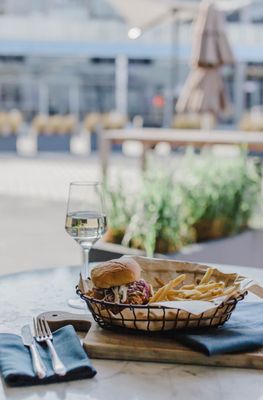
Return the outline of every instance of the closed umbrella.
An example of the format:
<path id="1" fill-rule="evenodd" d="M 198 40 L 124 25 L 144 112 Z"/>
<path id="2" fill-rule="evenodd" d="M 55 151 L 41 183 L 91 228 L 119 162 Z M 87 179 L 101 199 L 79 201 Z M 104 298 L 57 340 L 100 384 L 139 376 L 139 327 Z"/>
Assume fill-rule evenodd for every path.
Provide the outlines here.
<path id="1" fill-rule="evenodd" d="M 177 104 L 177 111 L 183 113 L 187 112 L 204 114 L 202 113 L 211 113 L 214 115 L 218 115 L 219 113 L 223 113 L 227 114 L 231 108 L 229 100 L 225 90 L 224 84 L 219 72 L 218 68 L 208 68 L 198 67 L 191 72 L 179 97 Z"/>
<path id="2" fill-rule="evenodd" d="M 234 63 L 234 58 L 224 30 L 224 25 L 223 18 L 221 14 L 210 1 L 203 1 L 200 5 L 199 11 L 195 26 L 193 31 L 194 35 L 192 58 L 192 69 L 187 79 L 179 97 L 176 108 L 178 112 L 183 113 L 191 112 L 198 113 L 211 113 L 217 116 L 224 113 L 229 113 L 231 107 L 220 72 L 220 66 Z"/>
<path id="3" fill-rule="evenodd" d="M 200 4 L 200 8 L 193 32 L 194 41 L 193 42 L 192 61 L 193 65 L 207 67 L 215 67 L 227 64 L 234 64 L 234 58 L 227 38 L 225 33 L 223 16 L 216 8 L 212 2 L 204 1 Z"/>

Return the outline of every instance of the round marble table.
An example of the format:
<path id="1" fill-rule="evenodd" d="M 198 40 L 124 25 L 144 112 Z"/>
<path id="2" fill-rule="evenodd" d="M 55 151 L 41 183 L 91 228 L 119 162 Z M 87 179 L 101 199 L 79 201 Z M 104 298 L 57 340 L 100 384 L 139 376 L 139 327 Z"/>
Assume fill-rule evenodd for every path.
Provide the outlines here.
<path id="1" fill-rule="evenodd" d="M 207 400 L 212 398 L 216 400 L 263 400 L 263 376 L 262 371 L 244 369 L 209 367 L 169 364 L 99 360 L 93 360 L 94 365 L 98 372 L 95 379 L 65 383 L 22 388 L 8 388 L 1 382 L 0 387 L 0 400 L 82 400 L 140 400 L 144 399 L 159 400 L 177 399 L 194 400 L 198 399 Z M 78 279 L 79 269 L 74 267 L 69 268 L 49 269 L 40 271 L 26 272 L 0 277 L 0 331 L 18 333 L 23 324 L 32 322 L 32 317 L 44 311 L 51 310 L 58 310 L 73 311 L 67 305 L 66 300 L 74 294 L 74 286 Z M 235 271 L 254 278 L 263 283 L 263 270 L 241 267 L 225 266 L 220 269 Z"/>

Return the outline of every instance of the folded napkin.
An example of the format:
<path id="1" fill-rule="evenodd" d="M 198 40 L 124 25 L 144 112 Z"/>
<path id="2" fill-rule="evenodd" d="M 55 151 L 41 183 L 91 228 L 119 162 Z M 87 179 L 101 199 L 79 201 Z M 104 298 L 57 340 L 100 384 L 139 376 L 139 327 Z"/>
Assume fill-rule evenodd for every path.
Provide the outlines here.
<path id="1" fill-rule="evenodd" d="M 41 346 L 38 342 L 37 347 L 47 369 L 47 376 L 43 379 L 39 379 L 35 374 L 33 370 L 30 352 L 29 348 L 24 346 L 20 335 L 0 333 L 0 371 L 6 384 L 10 386 L 23 386 L 48 383 L 62 382 L 79 379 L 92 378 L 96 372 L 82 346 L 73 326 L 68 325 L 53 332 L 53 343 L 59 356 L 67 369 L 66 376 L 59 376 L 53 373 L 50 354 L 44 342 Z"/>
<path id="2" fill-rule="evenodd" d="M 208 355 L 212 355 L 226 353 L 241 352 L 245 352 L 257 349 L 263 346 L 263 302 L 242 302 L 237 305 L 229 321 L 222 326 L 217 328 L 203 328 L 196 330 L 182 332 L 175 335 L 175 339 L 192 348 L 203 352 Z"/>

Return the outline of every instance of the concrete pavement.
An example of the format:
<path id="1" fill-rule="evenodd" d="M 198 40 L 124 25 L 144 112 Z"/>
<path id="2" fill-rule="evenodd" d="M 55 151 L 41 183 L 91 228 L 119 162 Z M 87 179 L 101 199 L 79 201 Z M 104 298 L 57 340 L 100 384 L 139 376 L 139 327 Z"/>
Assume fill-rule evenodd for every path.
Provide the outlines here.
<path id="1" fill-rule="evenodd" d="M 0 219 L 1 223 L 0 240 L 0 274 L 4 274 L 19 271 L 54 266 L 59 267 L 80 264 L 81 260 L 81 248 L 66 233 L 64 229 L 66 206 L 69 182 L 76 180 L 95 180 L 100 178 L 99 161 L 97 155 L 92 155 L 87 158 L 78 158 L 67 155 L 43 155 L 33 159 L 21 158 L 11 155 L 0 156 Z M 136 184 L 139 167 L 139 162 L 135 159 L 125 159 L 119 155 L 112 158 L 110 173 L 113 180 L 120 176 L 130 184 Z"/>

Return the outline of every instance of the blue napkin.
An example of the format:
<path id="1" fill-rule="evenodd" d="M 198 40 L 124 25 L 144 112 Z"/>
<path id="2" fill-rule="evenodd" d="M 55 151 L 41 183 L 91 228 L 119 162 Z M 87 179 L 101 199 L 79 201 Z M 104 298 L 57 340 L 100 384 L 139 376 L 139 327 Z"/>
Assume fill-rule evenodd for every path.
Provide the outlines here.
<path id="1" fill-rule="evenodd" d="M 229 321 L 222 326 L 217 328 L 203 328 L 198 330 L 186 331 L 175 334 L 175 339 L 188 346 L 196 350 L 198 350 L 208 355 L 212 355 L 225 353 L 244 352 L 255 350 L 263 346 L 263 302 L 242 302 L 237 305 Z"/>
<path id="2" fill-rule="evenodd" d="M 39 384 L 52 383 L 79 379 L 92 378 L 96 372 L 82 346 L 73 326 L 68 325 L 53 332 L 53 343 L 59 356 L 67 369 L 66 376 L 57 376 L 53 371 L 49 352 L 45 344 L 37 344 L 38 349 L 47 369 L 47 375 L 44 379 L 40 379 L 34 374 L 29 348 L 24 346 L 20 335 L 0 333 L 0 371 L 6 384 L 10 386 L 23 386 Z"/>

